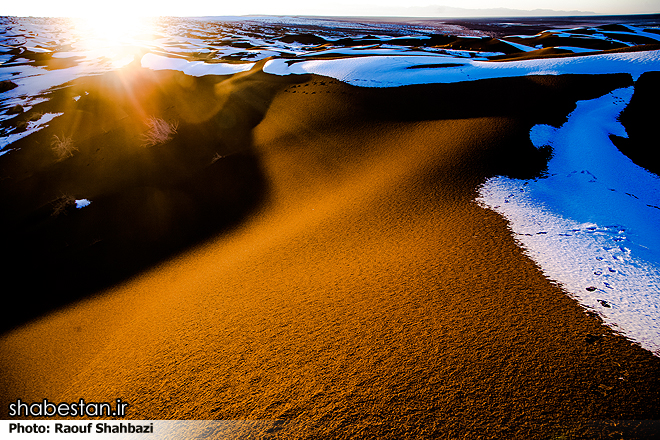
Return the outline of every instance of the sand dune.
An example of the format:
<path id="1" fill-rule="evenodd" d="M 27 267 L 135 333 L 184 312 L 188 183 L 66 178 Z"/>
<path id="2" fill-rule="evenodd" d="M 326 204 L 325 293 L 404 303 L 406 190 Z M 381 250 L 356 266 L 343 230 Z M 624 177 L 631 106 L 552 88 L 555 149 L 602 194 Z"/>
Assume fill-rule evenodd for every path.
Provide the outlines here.
<path id="1" fill-rule="evenodd" d="M 531 127 L 563 127 L 578 101 L 597 100 L 615 90 L 636 90 L 621 118 L 631 137 L 617 139 L 623 152 L 652 172 L 658 168 L 642 144 L 653 128 L 644 104 L 655 92 L 656 52 L 618 41 L 626 56 L 598 42 L 599 58 L 551 61 L 567 71 L 543 72 L 542 57 L 575 52 L 567 49 L 524 47 L 524 40 L 456 38 L 430 50 L 424 63 L 435 79 L 415 84 L 392 82 L 396 87 L 359 87 L 326 77 L 291 69 L 334 61 L 301 53 L 281 55 L 298 47 L 277 44 L 337 44 L 338 39 L 299 32 L 271 43 L 239 68 L 211 62 L 209 53 L 177 58 L 166 50 L 142 51 L 120 69 L 82 63 L 75 72 L 63 66 L 46 96 L 22 94 L 39 79 L 21 72 L 7 85 L 5 107 L 21 104 L 21 112 L 1 120 L 8 144 L 0 160 L 5 293 L 15 304 L 3 310 L 0 343 L 0 398 L 5 419 L 11 401 L 128 401 L 128 420 L 252 420 L 231 433 L 234 437 L 331 438 L 605 438 L 624 429 L 632 439 L 651 433 L 660 407 L 660 359 L 604 325 L 598 313 L 581 307 L 527 255 L 502 216 L 477 201 L 480 186 L 494 176 L 530 180 L 547 172 L 553 150 L 530 139 Z M 343 43 L 303 51 L 335 51 L 339 61 L 353 61 L 374 78 L 354 51 L 393 50 L 402 61 L 407 50 L 427 50 L 416 36 L 395 40 L 401 47 L 369 47 L 375 37 L 382 46 L 399 37 L 352 35 Z M 482 79 L 449 83 L 441 79 L 447 61 L 471 67 Z M 475 60 L 470 50 L 487 51 L 494 45 L 529 61 Z M 237 31 L 221 44 L 236 49 L 260 46 Z M 507 77 L 488 73 L 531 64 L 535 68 Z M 578 44 L 578 36 L 559 37 L 529 36 L 536 45 L 556 38 Z M 596 60 L 611 60 L 610 71 L 588 72 Z M 598 31 L 640 35 L 632 28 L 603 28 Z M 162 47 L 190 50 L 165 38 Z M 197 48 L 199 37 L 176 37 Z M 200 435 L 223 439 L 223 432 L 208 430 Z M 214 34 L 213 22 L 194 31 Z M 411 78 L 426 69 L 405 68 Z M 277 62 L 283 71 L 267 73 Z M 275 47 L 280 59 L 268 59 Z"/>
<path id="2" fill-rule="evenodd" d="M 294 419 L 280 433 L 287 436 L 426 436 L 452 432 L 452 436 L 520 437 L 568 433 L 583 435 L 593 428 L 589 421 L 657 417 L 658 359 L 608 330 L 554 286 L 516 246 L 501 218 L 473 202 L 477 185 L 504 164 L 529 151 L 527 99 L 535 95 L 507 95 L 512 103 L 484 109 L 478 92 L 460 118 L 405 120 L 396 110 L 410 101 L 430 105 L 442 96 L 443 86 L 382 90 L 360 89 L 312 75 L 295 84 L 257 73 L 245 78 L 234 100 L 255 85 L 274 80 L 274 98 L 252 132 L 252 149 L 267 188 L 265 200 L 234 229 L 216 236 L 96 296 L 80 301 L 2 335 L 3 400 L 101 400 L 118 397 L 131 404 L 130 419 Z M 602 81 L 566 77 L 554 80 L 560 93 L 534 120 L 566 117 L 552 113 L 580 97 L 599 96 L 622 79 L 604 77 Z M 497 95 L 503 79 L 482 86 Z M 535 79 L 517 79 L 516 85 L 534 87 Z M 376 94 L 394 110 L 383 110 Z"/>

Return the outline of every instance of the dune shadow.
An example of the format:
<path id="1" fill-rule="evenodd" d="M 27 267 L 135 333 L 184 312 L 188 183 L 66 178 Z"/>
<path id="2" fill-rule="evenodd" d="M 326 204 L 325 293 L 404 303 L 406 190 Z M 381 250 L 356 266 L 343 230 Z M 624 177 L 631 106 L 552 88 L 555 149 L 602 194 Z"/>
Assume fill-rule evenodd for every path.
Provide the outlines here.
<path id="1" fill-rule="evenodd" d="M 488 164 L 487 174 L 527 179 L 540 176 L 547 169 L 547 162 L 552 153 L 548 147 L 536 149 L 529 139 L 529 131 L 534 125 L 543 123 L 559 127 L 564 123 L 578 100 L 594 99 L 615 89 L 632 85 L 632 77 L 627 74 L 603 74 L 599 75 L 551 75 L 488 79 L 458 83 L 414 85 L 375 91 L 366 90 L 362 103 L 365 112 L 380 120 L 412 121 L 493 117 L 515 120 L 520 129 L 515 131 L 515 135 L 494 143 L 486 153 L 488 157 L 481 162 Z"/>
<path id="2" fill-rule="evenodd" d="M 268 183 L 252 141 L 253 130 L 262 120 L 277 92 L 312 77 L 292 75 L 285 77 L 264 74 L 259 68 L 229 77 L 211 76 L 196 78 L 174 71 L 155 71 L 130 67 L 98 76 L 81 78 L 60 89 L 50 92 L 49 99 L 17 119 L 18 123 L 46 113 L 63 113 L 46 128 L 12 144 L 14 150 L 0 158 L 0 226 L 5 233 L 1 266 L 6 302 L 14 304 L 2 314 L 2 330 L 6 330 L 52 310 L 116 284 L 246 220 L 268 197 Z M 632 83 L 630 75 L 567 75 L 493 79 L 454 84 L 434 84 L 381 89 L 342 87 L 367 121 L 415 121 L 494 117 L 517 121 L 511 136 L 493 142 L 478 162 L 486 166 L 485 175 L 502 174 L 519 178 L 532 178 L 544 172 L 551 150 L 535 148 L 529 139 L 529 128 L 538 123 L 561 125 L 580 99 L 591 99 Z M 64 145 L 68 152 L 63 157 L 56 151 Z"/>
<path id="3" fill-rule="evenodd" d="M 3 157 L 0 166 L 0 226 L 5 233 L 1 268 L 5 306 L 0 325 L 4 331 L 124 280 L 212 236 L 228 231 L 246 219 L 267 198 L 268 186 L 252 143 L 252 130 L 262 119 L 275 93 L 287 79 L 267 78 L 258 70 L 233 77 L 190 77 L 174 71 L 156 72 L 136 68 L 76 80 L 64 88 L 50 92 L 48 100 L 31 111 L 64 113 L 46 128 L 13 144 L 13 151 Z M 56 151 L 64 142 L 71 152 L 63 156 Z"/>
<path id="4" fill-rule="evenodd" d="M 634 93 L 629 104 L 620 115 L 619 119 L 626 130 L 627 138 L 612 135 L 611 139 L 620 151 L 638 165 L 657 175 L 660 175 L 660 162 L 658 158 L 657 135 L 657 107 L 660 97 L 660 72 L 646 72 L 637 79 L 634 86 Z"/>

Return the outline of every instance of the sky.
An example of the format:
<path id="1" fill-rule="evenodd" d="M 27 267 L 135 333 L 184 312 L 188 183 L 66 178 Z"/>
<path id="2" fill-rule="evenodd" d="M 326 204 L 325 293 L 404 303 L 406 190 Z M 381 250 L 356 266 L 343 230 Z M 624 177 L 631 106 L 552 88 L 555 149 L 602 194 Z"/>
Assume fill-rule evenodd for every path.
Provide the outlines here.
<path id="1" fill-rule="evenodd" d="M 0 15 L 19 16 L 87 16 L 91 15 L 116 16 L 132 15 L 145 16 L 218 16 L 260 14 L 267 15 L 319 15 L 342 16 L 358 15 L 381 16 L 477 16 L 494 14 L 483 9 L 501 8 L 525 10 L 546 9 L 561 11 L 579 11 L 603 14 L 623 14 L 656 13 L 660 12 L 660 0 L 518 0 L 405 0 L 341 0 L 337 2 L 321 2 L 305 0 L 260 0 L 223 2 L 216 0 L 149 0 L 145 1 L 125 0 L 94 2 L 87 0 L 30 0 L 26 1 L 3 1 L 0 7 Z"/>

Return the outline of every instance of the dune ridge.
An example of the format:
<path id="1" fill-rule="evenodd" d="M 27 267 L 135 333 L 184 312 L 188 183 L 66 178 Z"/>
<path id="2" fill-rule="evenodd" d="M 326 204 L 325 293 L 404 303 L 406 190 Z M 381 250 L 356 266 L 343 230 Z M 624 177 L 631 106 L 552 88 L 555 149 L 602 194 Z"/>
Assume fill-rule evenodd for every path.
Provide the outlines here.
<path id="1" fill-rule="evenodd" d="M 528 36 L 535 43 L 588 39 L 604 53 L 508 62 L 487 46 L 506 47 L 514 59 L 567 53 L 574 49 L 538 49 L 513 39 L 434 37 L 456 47 L 426 47 L 424 35 L 364 35 L 365 25 L 355 25 L 343 42 L 332 36 L 301 19 L 292 19 L 299 28 L 285 38 L 286 26 L 278 21 L 265 26 L 261 35 L 268 46 L 256 48 L 253 23 L 173 20 L 176 32 L 134 52 L 117 67 L 81 51 L 57 56 L 38 46 L 9 49 L 11 84 L 3 83 L 2 142 L 9 142 L 0 159 L 0 227 L 7 232 L 1 268 L 14 307 L 4 309 L 0 342 L 0 406 L 5 419 L 10 401 L 124 401 L 130 404 L 126 420 L 246 420 L 230 434 L 235 437 L 532 438 L 608 438 L 621 432 L 633 439 L 652 434 L 660 407 L 660 359 L 605 325 L 599 314 L 581 307 L 525 253 L 506 219 L 477 200 L 481 185 L 494 176 L 538 181 L 552 168 L 553 146 L 548 135 L 569 124 L 578 101 L 601 101 L 611 95 L 623 112 L 621 122 L 633 130 L 623 149 L 649 169 L 656 166 L 640 140 L 650 132 L 642 107 L 647 93 L 653 94 L 657 52 L 636 44 L 640 29 L 611 27 Z M 268 73 L 274 63 L 289 72 L 303 66 L 390 59 L 405 60 L 407 51 L 427 51 L 422 68 L 404 69 L 411 77 L 432 69 L 435 81 L 384 87 L 361 87 L 303 70 L 294 75 Z M 443 83 L 442 74 L 465 65 L 485 73 L 535 65 L 523 74 Z M 196 434 L 221 439 L 227 432 L 211 426 Z M 610 51 L 606 33 L 618 33 L 620 49 Z M 605 58 L 617 68 L 594 69 Z M 40 75 L 48 78 L 46 92 L 38 88 Z M 566 67 L 548 74 L 545 65 Z M 198 44 L 215 35 L 204 51 Z"/>
<path id="2" fill-rule="evenodd" d="M 275 95 L 251 133 L 251 143 L 268 189 L 266 201 L 239 225 L 99 295 L 80 301 L 1 336 L 3 403 L 18 398 L 66 401 L 84 396 L 91 401 L 119 397 L 131 404 L 130 419 L 288 419 L 276 435 L 299 437 L 410 436 L 425 437 L 434 435 L 544 438 L 547 433 L 585 435 L 610 431 L 593 420 L 650 419 L 657 417 L 658 360 L 649 353 L 614 334 L 594 316 L 588 315 L 557 287 L 551 284 L 516 245 L 502 218 L 474 202 L 478 183 L 508 163 L 510 173 L 528 168 L 523 151 L 535 151 L 528 139 L 530 116 L 524 99 L 534 100 L 533 94 L 510 96 L 516 105 L 466 107 L 460 119 L 408 119 L 395 111 L 384 110 L 376 95 L 398 109 L 409 101 L 433 101 L 443 93 L 443 85 L 381 90 L 357 88 L 321 77 L 308 76 L 301 82 L 275 84 Z M 629 80 L 621 76 L 567 77 L 552 80 L 564 93 L 549 93 L 557 101 L 530 118 L 539 121 L 565 117 L 564 108 L 579 97 L 598 96 Z M 254 84 L 279 78 L 258 73 L 246 76 L 234 99 Z M 479 84 L 496 95 L 503 79 Z M 514 80 L 544 88 L 532 78 Z M 473 99 L 489 99 L 478 92 Z"/>

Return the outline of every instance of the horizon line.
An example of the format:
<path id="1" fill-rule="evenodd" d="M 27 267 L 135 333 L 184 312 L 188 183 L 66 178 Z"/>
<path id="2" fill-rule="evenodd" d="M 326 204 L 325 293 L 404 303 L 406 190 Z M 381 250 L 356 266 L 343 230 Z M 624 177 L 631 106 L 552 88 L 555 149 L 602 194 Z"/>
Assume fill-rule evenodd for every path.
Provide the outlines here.
<path id="1" fill-rule="evenodd" d="M 309 18 L 323 18 L 384 19 L 390 18 L 403 19 L 430 20 L 447 19 L 445 20 L 460 19 L 506 19 L 543 18 L 572 18 L 613 17 L 640 16 L 649 16 L 660 15 L 660 12 L 635 12 L 622 14 L 602 13 L 586 11 L 580 11 L 582 14 L 577 14 L 517 15 L 480 15 L 446 16 L 390 15 L 360 15 L 306 14 L 261 14 L 255 13 L 239 15 L 146 15 L 130 16 L 141 18 L 240 18 L 263 17 L 286 17 Z M 83 15 L 79 16 L 73 15 L 6 15 L 0 14 L 1 18 L 84 18 L 89 17 Z M 119 14 L 117 18 L 122 17 Z"/>

